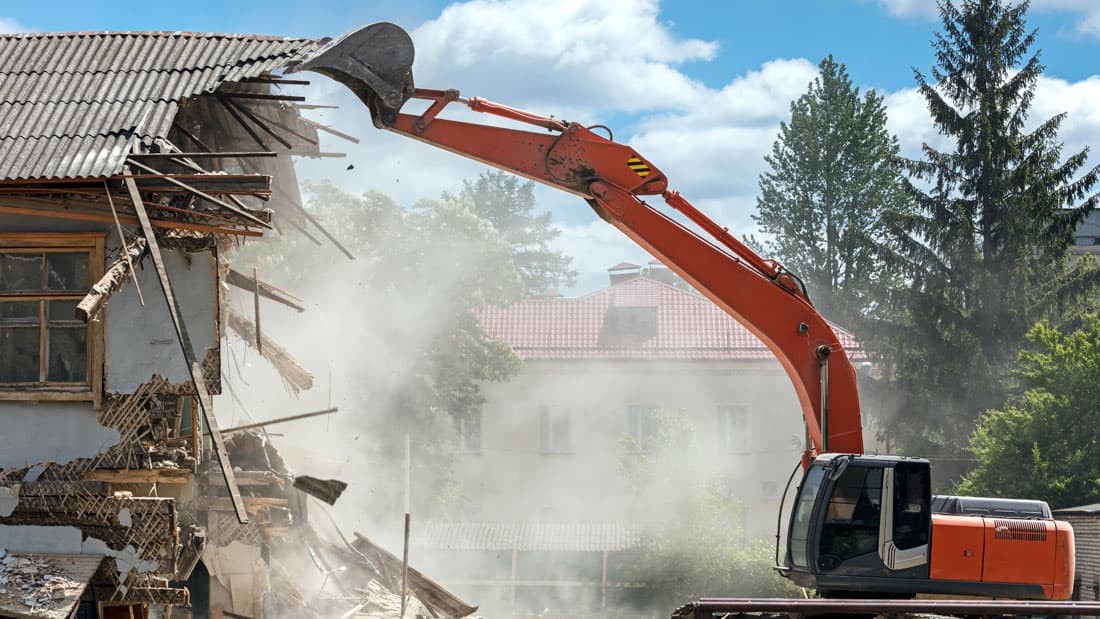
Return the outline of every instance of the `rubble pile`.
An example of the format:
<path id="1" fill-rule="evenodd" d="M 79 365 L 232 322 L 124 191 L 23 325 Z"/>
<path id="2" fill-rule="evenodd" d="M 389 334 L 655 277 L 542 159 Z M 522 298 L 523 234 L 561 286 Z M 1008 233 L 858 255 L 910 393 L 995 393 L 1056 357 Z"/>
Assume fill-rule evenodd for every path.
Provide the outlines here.
<path id="1" fill-rule="evenodd" d="M 73 599 L 81 594 L 86 583 L 71 580 L 64 571 L 47 560 L 29 555 L 16 556 L 0 549 L 0 603 L 8 607 L 17 607 L 21 604 L 30 616 L 50 618 L 56 617 L 60 619 L 67 616 Z"/>

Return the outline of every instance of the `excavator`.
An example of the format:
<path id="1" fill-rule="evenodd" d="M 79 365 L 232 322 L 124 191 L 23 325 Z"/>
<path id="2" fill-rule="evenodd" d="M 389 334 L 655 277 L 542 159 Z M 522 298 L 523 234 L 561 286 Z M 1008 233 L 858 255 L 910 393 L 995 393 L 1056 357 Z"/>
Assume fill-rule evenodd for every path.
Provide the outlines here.
<path id="1" fill-rule="evenodd" d="M 1054 520 L 1043 502 L 932 496 L 930 461 L 920 458 L 865 454 L 855 371 L 835 332 L 813 306 L 801 280 L 777 261 L 763 258 L 673 190 L 662 170 L 627 144 L 617 143 L 605 125 L 587 126 L 448 91 L 417 88 L 413 80 L 414 45 L 409 34 L 394 24 L 378 22 L 332 41 L 287 71 L 314 71 L 347 85 L 367 107 L 375 127 L 435 146 L 579 196 L 604 220 L 621 231 L 756 335 L 774 354 L 790 378 L 804 414 L 809 444 L 799 469 L 803 471 L 788 521 L 785 555 L 776 568 L 796 584 L 817 590 L 819 598 L 794 600 L 704 598 L 677 611 L 679 616 L 705 617 L 738 612 L 780 612 L 790 614 L 900 614 L 924 612 L 967 615 L 1013 614 L 1100 615 L 1100 608 L 1069 602 L 1074 583 L 1074 535 L 1070 524 Z M 494 117 L 496 124 L 463 122 L 439 117 L 452 103 Z M 656 195 L 683 218 L 678 219 L 643 200 Z M 409 100 L 422 100 L 420 114 L 401 112 Z M 498 126 L 501 119 L 538 130 Z M 941 599 L 913 599 L 919 594 L 931 594 Z"/>

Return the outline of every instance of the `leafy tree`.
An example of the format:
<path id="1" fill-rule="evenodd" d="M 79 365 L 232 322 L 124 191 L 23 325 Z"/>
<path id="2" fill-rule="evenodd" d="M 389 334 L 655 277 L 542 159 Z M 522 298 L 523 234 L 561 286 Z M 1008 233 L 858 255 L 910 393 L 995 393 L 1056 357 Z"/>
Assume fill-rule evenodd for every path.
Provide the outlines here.
<path id="1" fill-rule="evenodd" d="M 875 250 L 883 238 L 882 213 L 905 208 L 906 198 L 895 160 L 899 149 L 897 139 L 886 129 L 886 110 L 881 96 L 872 90 L 861 96 L 842 65 L 829 56 L 820 62 L 820 76 L 811 83 L 806 93 L 790 104 L 791 120 L 781 124 L 779 136 L 765 160 L 770 170 L 761 175 L 755 222 L 773 239 L 763 245 L 764 253 L 774 256 L 803 280 L 820 311 L 831 319 L 852 326 L 872 305 L 887 273 Z"/>
<path id="2" fill-rule="evenodd" d="M 697 444 L 692 424 L 686 414 L 658 411 L 647 421 L 645 445 L 640 445 L 629 435 L 622 437 L 619 469 L 631 496 L 629 509 L 633 521 L 644 523 L 642 551 L 626 568 L 625 576 L 628 580 L 645 583 L 646 588 L 631 597 L 631 603 L 640 608 L 656 608 L 666 612 L 690 600 L 705 596 L 785 596 L 794 592 L 794 586 L 773 571 L 773 545 L 763 540 L 745 540 L 739 525 L 740 504 L 720 480 L 706 469 L 705 458 L 693 456 L 703 453 Z"/>
<path id="3" fill-rule="evenodd" d="M 513 261 L 528 293 L 532 295 L 556 288 L 573 286 L 577 272 L 570 269 L 571 258 L 559 251 L 552 250 L 550 244 L 561 232 L 552 225 L 550 211 L 535 213 L 534 183 L 523 180 L 513 174 L 497 170 L 484 171 L 475 181 L 464 181 L 462 191 L 456 196 L 445 196 L 449 201 L 465 204 L 476 215 L 492 224 L 504 240 L 512 247 Z"/>
<path id="4" fill-rule="evenodd" d="M 1064 113 L 1027 127 L 1037 81 L 1043 71 L 1038 52 L 1030 52 L 1037 33 L 1026 29 L 1027 1 L 1013 6 L 999 0 L 939 1 L 943 30 L 933 40 L 937 61 L 929 79 L 918 70 L 913 71 L 936 128 L 953 145 L 950 151 L 923 145 L 923 160 L 908 162 L 907 190 L 916 205 L 911 213 L 891 214 L 897 262 L 911 284 L 891 300 L 901 320 L 885 327 L 898 363 L 891 388 L 902 396 L 891 431 L 902 438 L 902 449 L 926 455 L 955 454 L 964 446 L 979 412 L 1003 402 L 1011 361 L 1022 345 L 1029 327 L 1042 318 L 1056 318 L 1095 287 L 1098 273 L 1087 262 L 1067 264 L 1066 251 L 1078 222 L 1092 209 L 1098 197 L 1090 192 L 1098 179 L 1096 167 L 1078 176 L 1086 160 L 1087 149 L 1062 160 L 1057 134 Z"/>
<path id="5" fill-rule="evenodd" d="M 966 475 L 958 489 L 961 493 L 970 494 L 1043 499 L 1056 508 L 1100 501 L 1100 427 L 1094 421 L 1100 397 L 1100 317 L 1087 314 L 1080 329 L 1065 334 L 1045 323 L 1039 323 L 1028 333 L 1028 338 L 1038 349 L 1020 352 L 1015 372 L 1020 384 L 1019 393 L 1002 408 L 983 412 L 970 442 L 970 450 L 978 457 L 979 465 Z"/>

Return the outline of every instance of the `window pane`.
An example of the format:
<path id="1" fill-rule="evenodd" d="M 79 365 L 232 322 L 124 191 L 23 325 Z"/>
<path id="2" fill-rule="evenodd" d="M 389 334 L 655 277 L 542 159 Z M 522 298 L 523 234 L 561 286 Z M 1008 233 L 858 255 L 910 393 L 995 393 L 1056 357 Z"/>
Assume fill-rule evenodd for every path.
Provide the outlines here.
<path id="1" fill-rule="evenodd" d="M 39 382 L 39 328 L 0 328 L 0 383 L 29 382 Z"/>
<path id="2" fill-rule="evenodd" d="M 39 301 L 19 301 L 17 302 L 0 302 L 0 322 L 8 324 L 15 323 L 37 323 L 39 318 Z"/>
<path id="3" fill-rule="evenodd" d="M 65 290 L 86 291 L 89 287 L 88 263 L 90 255 L 86 252 L 52 252 L 46 254 L 47 280 L 47 290 Z"/>
<path id="4" fill-rule="evenodd" d="M 47 313 L 48 320 L 51 324 L 60 323 L 73 323 L 83 325 L 83 323 L 76 318 L 75 310 L 79 302 L 78 300 L 57 300 L 48 302 Z"/>
<path id="5" fill-rule="evenodd" d="M 47 381 L 68 382 L 86 382 L 87 378 L 86 365 L 86 328 L 50 328 L 48 335 L 48 348 L 49 352 L 47 374 Z"/>
<path id="6" fill-rule="evenodd" d="M 9 292 L 38 291 L 42 290 L 42 254 L 38 253 L 31 254 L 27 253 L 0 253 L 0 291 Z"/>

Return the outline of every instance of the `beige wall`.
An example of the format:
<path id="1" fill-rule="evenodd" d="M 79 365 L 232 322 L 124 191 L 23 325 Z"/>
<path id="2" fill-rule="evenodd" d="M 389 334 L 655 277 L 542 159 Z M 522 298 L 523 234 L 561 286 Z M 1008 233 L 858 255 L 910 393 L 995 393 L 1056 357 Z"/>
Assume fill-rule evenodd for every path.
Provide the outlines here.
<path id="1" fill-rule="evenodd" d="M 511 382 L 482 386 L 487 400 L 483 411 L 481 453 L 461 455 L 458 473 L 471 504 L 464 520 L 495 521 L 609 521 L 621 518 L 624 493 L 618 468 L 622 437 L 628 430 L 629 405 L 655 406 L 668 411 L 684 411 L 693 422 L 699 445 L 711 470 L 723 474 L 743 503 L 745 532 L 752 537 L 774 536 L 778 496 L 800 454 L 804 435 L 802 417 L 792 385 L 776 361 L 761 360 L 741 362 L 679 362 L 597 361 L 529 362 Z M 539 406 L 570 411 L 571 449 L 567 454 L 540 454 Z M 747 409 L 745 430 L 732 451 L 719 448 L 718 407 L 722 405 L 743 406 Z"/>

